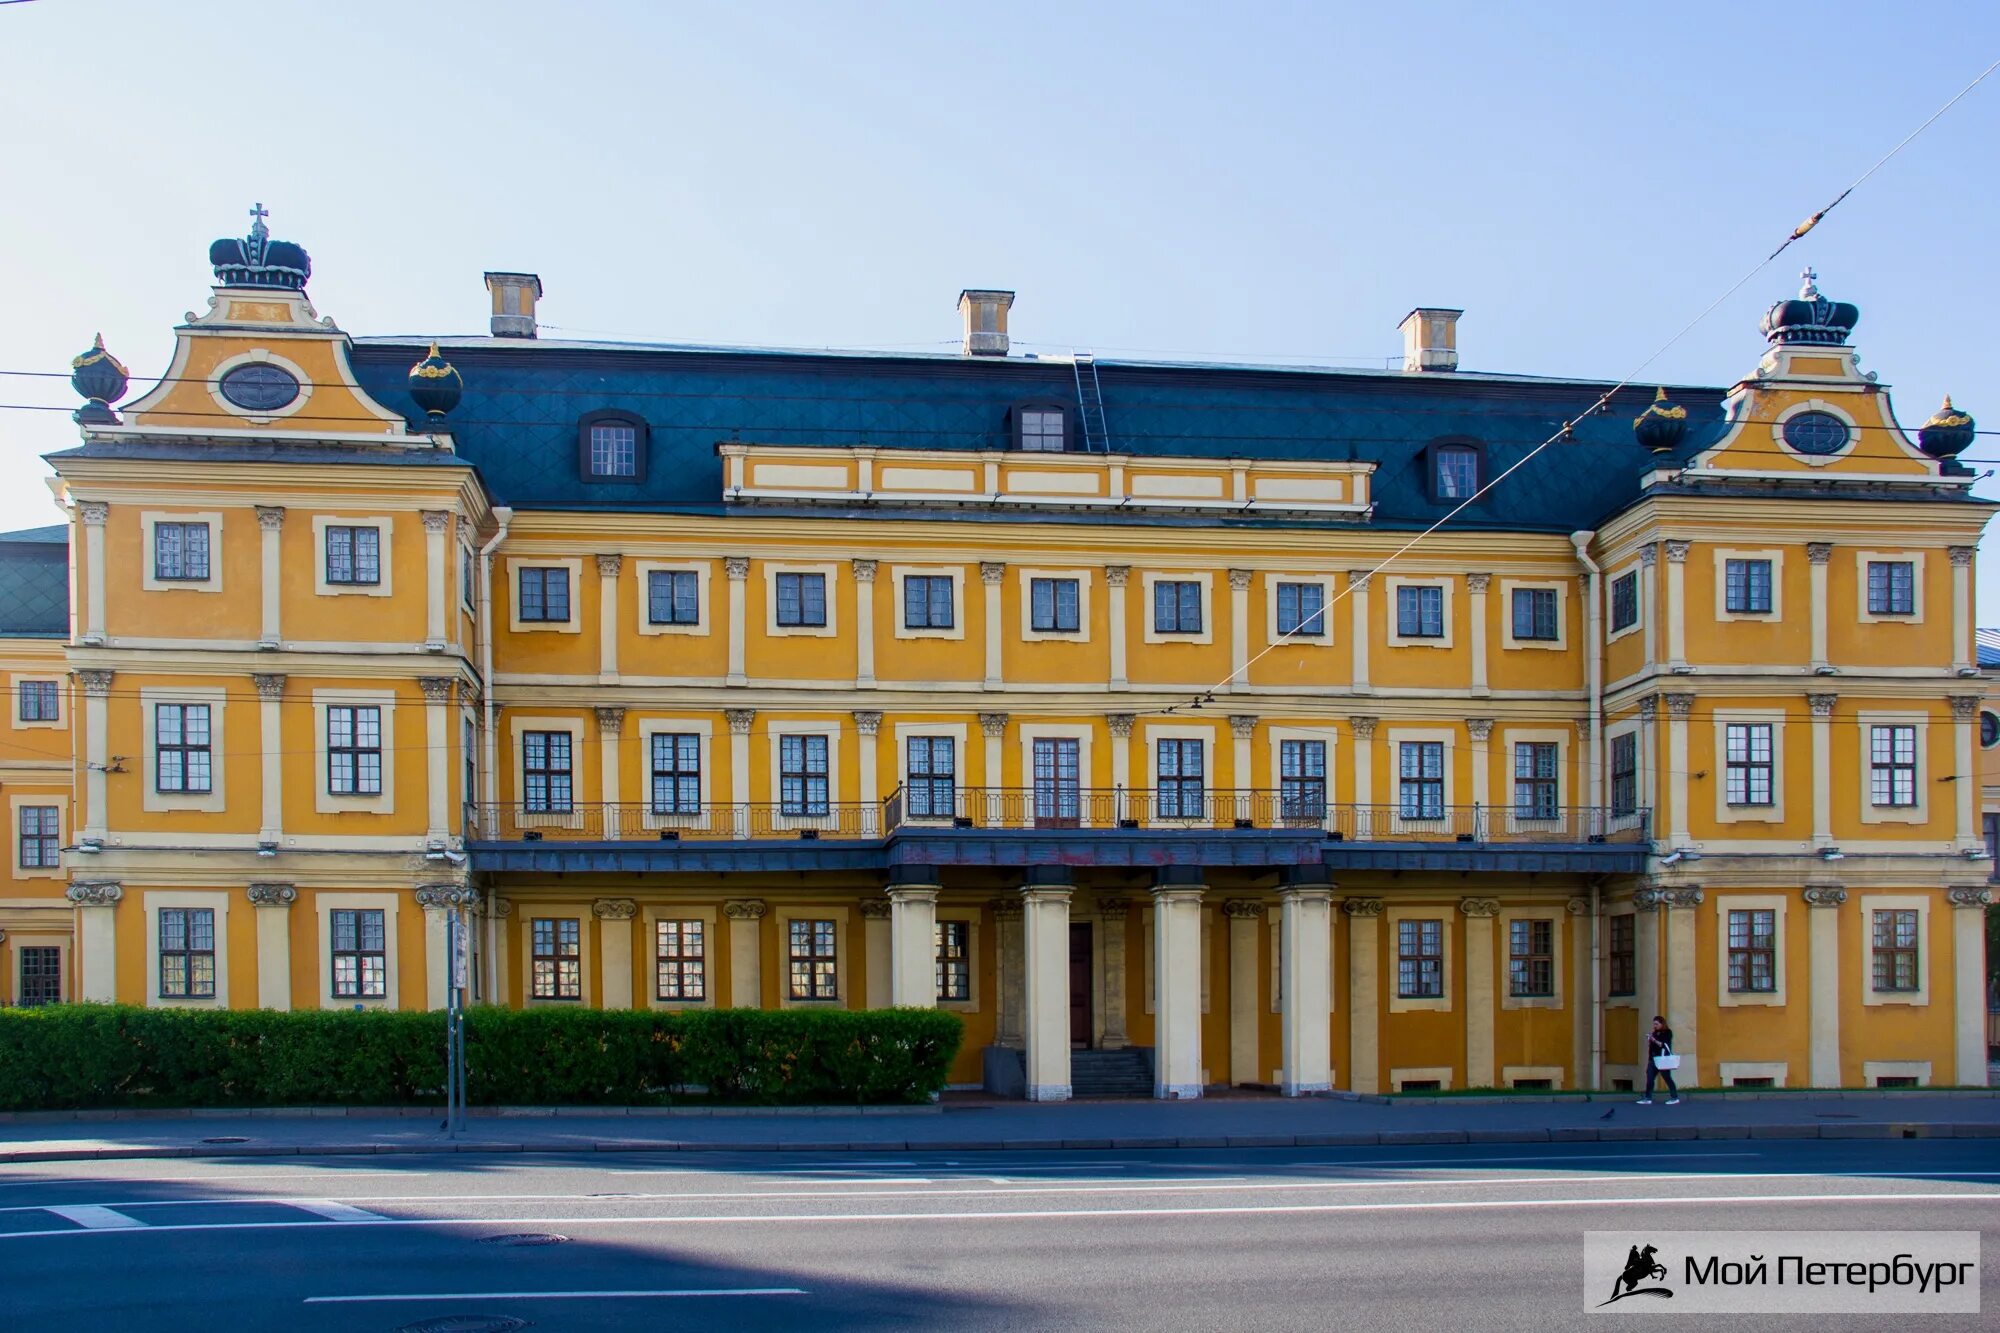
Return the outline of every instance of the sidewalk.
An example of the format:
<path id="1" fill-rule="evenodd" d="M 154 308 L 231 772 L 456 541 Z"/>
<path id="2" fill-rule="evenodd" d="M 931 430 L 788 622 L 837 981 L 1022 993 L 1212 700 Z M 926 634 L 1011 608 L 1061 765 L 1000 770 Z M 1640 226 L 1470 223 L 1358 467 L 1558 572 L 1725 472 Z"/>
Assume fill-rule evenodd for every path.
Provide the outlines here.
<path id="1" fill-rule="evenodd" d="M 547 1153 L 701 1151 L 841 1152 L 1288 1147 L 1738 1139 L 2000 1138 L 2000 1096 L 1985 1092 L 1857 1094 L 1692 1094 L 1679 1106 L 1637 1106 L 1628 1093 L 1588 1099 L 1476 1098 L 1397 1102 L 1319 1098 L 1219 1097 L 1192 1102 L 1100 1101 L 1040 1104 L 951 1096 L 941 1106 L 807 1109 L 481 1108 L 455 1140 L 442 1132 L 437 1108 L 47 1113 L 0 1117 L 0 1163 L 114 1158 L 473 1152 Z"/>

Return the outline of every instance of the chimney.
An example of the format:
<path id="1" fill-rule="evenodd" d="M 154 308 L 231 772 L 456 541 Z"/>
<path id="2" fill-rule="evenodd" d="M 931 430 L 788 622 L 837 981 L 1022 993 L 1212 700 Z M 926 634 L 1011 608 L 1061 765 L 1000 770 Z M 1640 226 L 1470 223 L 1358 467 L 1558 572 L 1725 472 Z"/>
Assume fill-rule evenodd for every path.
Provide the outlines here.
<path id="1" fill-rule="evenodd" d="M 1411 311 L 1398 326 L 1404 340 L 1404 372 L 1455 371 L 1459 364 L 1456 336 L 1456 324 L 1463 311 L 1458 309 L 1421 307 Z"/>
<path id="2" fill-rule="evenodd" d="M 537 338 L 536 303 L 542 292 L 541 280 L 533 273 L 485 272 L 484 281 L 492 297 L 490 331 L 493 337 L 518 338 Z"/>
<path id="3" fill-rule="evenodd" d="M 968 289 L 961 292 L 958 303 L 963 323 L 963 352 L 968 355 L 989 356 L 1006 356 L 1010 347 L 1007 328 L 1008 314 L 1015 295 L 1013 291 Z"/>

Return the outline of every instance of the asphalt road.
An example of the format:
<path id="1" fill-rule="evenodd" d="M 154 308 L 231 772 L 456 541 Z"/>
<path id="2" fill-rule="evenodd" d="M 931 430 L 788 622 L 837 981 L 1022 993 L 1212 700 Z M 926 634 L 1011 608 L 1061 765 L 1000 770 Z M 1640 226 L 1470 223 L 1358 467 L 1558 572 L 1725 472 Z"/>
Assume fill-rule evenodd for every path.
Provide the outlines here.
<path id="1" fill-rule="evenodd" d="M 66 1330 L 397 1330 L 457 1315 L 511 1316 L 538 1330 L 762 1328 L 1539 1329 L 1582 1327 L 1580 1249 L 1584 1230 L 1977 1229 L 1984 1233 L 1984 1318 L 2000 1310 L 2000 1140 L 1924 1140 L 1909 1142 L 1721 1142 L 1145 1152 L 585 1155 L 66 1162 L 0 1167 L 0 1328 Z M 1979 1317 L 1932 1316 L 1926 1328 L 1992 1328 Z M 1797 1327 L 1797 1318 L 1742 1318 L 1726 1327 Z M 1882 1324 L 1820 1317 L 1815 1331 Z"/>

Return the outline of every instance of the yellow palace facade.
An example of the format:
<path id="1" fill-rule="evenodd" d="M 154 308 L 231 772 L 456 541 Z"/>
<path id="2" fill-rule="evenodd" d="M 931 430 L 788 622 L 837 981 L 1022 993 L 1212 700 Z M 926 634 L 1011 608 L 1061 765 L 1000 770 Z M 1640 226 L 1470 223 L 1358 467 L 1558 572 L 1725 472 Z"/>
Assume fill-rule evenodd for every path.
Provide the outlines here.
<path id="1" fill-rule="evenodd" d="M 1987 881 L 1971 555 L 1989 511 L 1956 461 L 1973 424 L 1949 407 L 1910 435 L 1847 342 L 1859 313 L 1813 288 L 1771 308 L 1762 360 L 1733 386 L 1647 391 L 1459 370 L 1456 310 L 1412 311 L 1402 369 L 1366 372 L 1120 362 L 1012 354 L 1006 291 L 963 292 L 961 351 L 917 356 L 572 342 L 539 337 L 533 274 L 489 273 L 490 337 L 356 339 L 311 308 L 305 251 L 269 237 L 260 215 L 248 237 L 215 243 L 213 298 L 179 327 L 168 373 L 127 402 L 125 370 L 101 346 L 77 359 L 79 446 L 49 456 L 63 525 L 0 537 L 0 632 L 12 699 L 0 762 L 16 853 L 0 899 L 0 1000 L 283 1008 L 440 1006 L 458 981 L 472 1003 L 624 1007 L 941 1005 L 966 1020 L 955 1081 L 1038 1098 L 1268 1084 L 1285 1092 L 1627 1086 L 1641 1078 L 1641 1028 L 1657 1011 L 1677 1030 L 1685 1083 L 1746 1086 L 1983 1085 Z M 449 913 L 471 921 L 463 976 L 446 966 Z"/>

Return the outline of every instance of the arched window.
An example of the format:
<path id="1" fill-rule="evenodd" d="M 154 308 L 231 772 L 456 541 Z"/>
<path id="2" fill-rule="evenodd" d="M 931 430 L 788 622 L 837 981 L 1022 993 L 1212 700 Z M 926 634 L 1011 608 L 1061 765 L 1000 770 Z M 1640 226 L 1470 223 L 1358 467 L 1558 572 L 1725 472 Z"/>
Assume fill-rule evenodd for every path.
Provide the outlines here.
<path id="1" fill-rule="evenodd" d="M 1472 497 L 1484 482 L 1484 449 L 1476 440 L 1446 440 L 1433 443 L 1428 450 L 1428 479 L 1432 502 L 1456 504 Z"/>
<path id="2" fill-rule="evenodd" d="M 630 413 L 609 410 L 589 413 L 579 422 L 578 455 L 580 474 L 586 482 L 635 483 L 645 480 L 649 431 L 644 419 Z"/>

